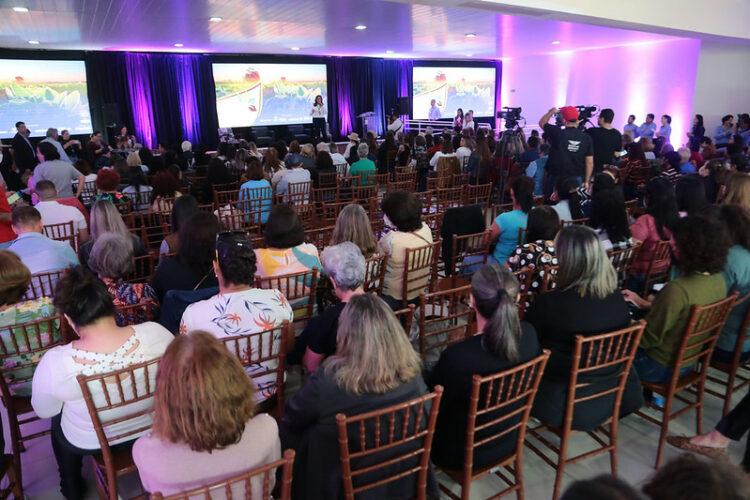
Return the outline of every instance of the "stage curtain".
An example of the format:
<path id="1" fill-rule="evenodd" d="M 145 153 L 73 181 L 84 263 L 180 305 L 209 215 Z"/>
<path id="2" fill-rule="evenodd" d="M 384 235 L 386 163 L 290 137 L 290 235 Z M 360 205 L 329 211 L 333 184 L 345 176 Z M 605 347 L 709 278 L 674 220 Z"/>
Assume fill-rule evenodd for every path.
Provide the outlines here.
<path id="1" fill-rule="evenodd" d="M 495 103 L 496 117 L 498 111 L 500 111 L 503 103 L 501 101 L 502 66 L 502 61 L 498 59 L 495 63 L 496 74 L 495 87 Z M 495 118 L 495 130 L 499 130 L 500 124 L 500 120 L 497 118 Z"/>
<path id="2" fill-rule="evenodd" d="M 133 116 L 130 106 L 131 101 L 125 59 L 125 53 L 119 52 L 87 52 L 84 56 L 86 71 L 88 96 L 93 130 L 105 132 L 106 126 L 114 124 L 105 122 L 104 106 L 113 104 L 115 113 L 114 119 L 119 121 L 118 125 L 124 124 L 129 126 L 132 131 L 133 123 Z"/>

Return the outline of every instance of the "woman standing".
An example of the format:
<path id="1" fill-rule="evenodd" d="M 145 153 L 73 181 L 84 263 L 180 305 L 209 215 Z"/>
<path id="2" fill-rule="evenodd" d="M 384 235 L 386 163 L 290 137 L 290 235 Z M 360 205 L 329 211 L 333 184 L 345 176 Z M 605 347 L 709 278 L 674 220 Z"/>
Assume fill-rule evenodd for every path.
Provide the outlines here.
<path id="1" fill-rule="evenodd" d="M 695 114 L 691 131 L 687 133 L 689 140 L 689 146 L 691 151 L 699 151 L 700 147 L 705 135 L 705 129 L 703 121 L 703 116 L 700 114 Z"/>
<path id="2" fill-rule="evenodd" d="M 464 116 L 463 110 L 459 107 L 456 112 L 456 116 L 454 117 L 453 124 L 454 130 L 459 133 L 460 133 L 463 128 Z"/>
<path id="3" fill-rule="evenodd" d="M 326 131 L 326 126 L 327 108 L 324 103 L 322 95 L 316 95 L 310 114 L 313 118 L 313 138 L 321 138 L 324 142 L 327 138 Z"/>

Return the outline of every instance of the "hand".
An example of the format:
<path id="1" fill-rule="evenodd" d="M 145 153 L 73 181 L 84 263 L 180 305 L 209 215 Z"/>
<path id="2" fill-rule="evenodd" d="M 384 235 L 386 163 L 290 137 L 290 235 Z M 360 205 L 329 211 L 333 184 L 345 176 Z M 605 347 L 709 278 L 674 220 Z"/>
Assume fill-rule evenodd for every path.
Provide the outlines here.
<path id="1" fill-rule="evenodd" d="M 630 303 L 641 309 L 646 308 L 651 304 L 642 298 L 636 293 L 627 289 L 621 291 L 625 300 Z"/>
<path id="2" fill-rule="evenodd" d="M 559 109 L 556 107 L 552 107 L 548 112 L 548 113 L 553 114 L 555 114 L 559 112 Z"/>
<path id="3" fill-rule="evenodd" d="M 583 185 L 584 189 L 588 192 L 591 186 L 591 181 L 588 179 L 584 181 L 582 185 Z"/>

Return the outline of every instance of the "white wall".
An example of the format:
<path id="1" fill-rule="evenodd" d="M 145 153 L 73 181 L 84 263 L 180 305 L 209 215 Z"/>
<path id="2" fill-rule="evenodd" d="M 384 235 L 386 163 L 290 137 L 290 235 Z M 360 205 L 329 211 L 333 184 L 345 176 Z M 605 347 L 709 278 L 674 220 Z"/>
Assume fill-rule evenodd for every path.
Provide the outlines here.
<path id="1" fill-rule="evenodd" d="M 703 41 L 700 52 L 693 104 L 694 113 L 703 114 L 707 132 L 712 131 L 715 126 L 719 124 L 721 116 L 728 114 L 736 115 L 742 112 L 750 113 L 750 87 L 748 83 L 748 70 L 750 70 L 750 46 Z"/>

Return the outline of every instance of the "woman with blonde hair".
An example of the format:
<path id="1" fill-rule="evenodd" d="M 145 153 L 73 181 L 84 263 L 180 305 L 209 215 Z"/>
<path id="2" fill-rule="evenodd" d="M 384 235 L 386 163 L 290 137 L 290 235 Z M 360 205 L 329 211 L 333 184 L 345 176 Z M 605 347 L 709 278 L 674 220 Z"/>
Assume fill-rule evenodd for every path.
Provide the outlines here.
<path id="1" fill-rule="evenodd" d="M 559 427 L 564 421 L 567 388 L 571 370 L 575 337 L 580 334 L 586 337 L 611 332 L 630 325 L 629 309 L 618 287 L 616 272 L 593 229 L 579 225 L 563 227 L 554 241 L 559 264 L 555 290 L 537 295 L 524 318 L 535 328 L 541 346 L 552 351 L 531 414 L 545 424 Z M 613 395 L 585 401 L 577 405 L 573 420 L 573 430 L 589 431 L 600 425 L 612 413 Z M 577 393 L 577 398 L 617 386 L 621 367 L 616 366 L 579 376 L 579 382 L 588 384 Z M 632 369 L 621 404 L 620 415 L 625 415 L 639 408 L 643 401 L 638 378 Z"/>
<path id="2" fill-rule="evenodd" d="M 93 247 L 98 238 L 105 233 L 115 233 L 120 235 L 133 244 L 132 245 L 135 257 L 143 256 L 147 254 L 145 246 L 140 238 L 129 231 L 123 220 L 121 215 L 112 202 L 105 200 L 99 200 L 92 206 L 90 217 L 90 238 L 79 248 L 79 259 L 82 265 L 86 266 Z"/>
<path id="3" fill-rule="evenodd" d="M 373 294 L 352 296 L 339 317 L 336 353 L 328 358 L 307 380 L 306 384 L 287 403 L 281 425 L 282 445 L 296 449 L 294 497 L 299 498 L 331 500 L 341 497 L 341 474 L 335 418 L 338 413 L 351 415 L 363 413 L 406 401 L 424 395 L 427 391 L 421 375 L 421 363 L 418 355 L 411 346 L 398 320 L 385 302 Z M 361 498 L 405 498 L 414 496 L 415 476 L 409 476 L 369 491 Z"/>
<path id="4" fill-rule="evenodd" d="M 138 439 L 133 446 L 133 459 L 138 468 L 140 478 L 146 491 L 172 495 L 231 477 L 280 458 L 280 444 L 277 425 L 274 419 L 266 414 L 255 415 L 254 386 L 236 357 L 218 340 L 210 334 L 202 331 L 194 331 L 186 335 L 177 336 L 165 351 L 158 368 L 154 398 L 154 415 L 151 433 Z M 262 480 L 259 476 L 252 481 L 252 498 L 261 498 Z M 243 491 L 232 491 L 238 498 L 244 496 Z"/>
<path id="5" fill-rule="evenodd" d="M 742 172 L 736 172 L 730 176 L 727 185 L 727 190 L 722 203 L 725 204 L 735 204 L 746 208 L 750 208 L 750 174 Z"/>
<path id="6" fill-rule="evenodd" d="M 335 245 L 347 241 L 354 243 L 360 250 L 365 259 L 369 258 L 377 253 L 377 242 L 374 235 L 369 218 L 363 207 L 360 204 L 354 203 L 344 207 L 338 215 L 332 235 L 330 245 Z"/>

